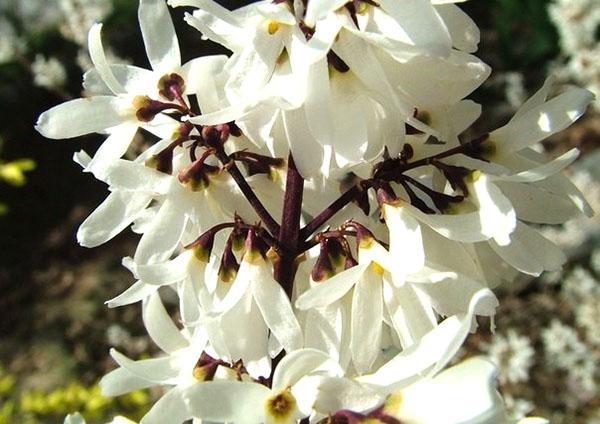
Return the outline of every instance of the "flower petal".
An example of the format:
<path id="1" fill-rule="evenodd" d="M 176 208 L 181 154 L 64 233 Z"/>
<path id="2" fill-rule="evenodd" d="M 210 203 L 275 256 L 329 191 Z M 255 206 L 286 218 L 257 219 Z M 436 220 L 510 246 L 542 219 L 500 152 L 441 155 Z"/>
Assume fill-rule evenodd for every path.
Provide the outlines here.
<path id="1" fill-rule="evenodd" d="M 143 302 L 142 309 L 142 316 L 144 323 L 149 335 L 156 345 L 162 349 L 165 353 L 172 353 L 178 350 L 186 347 L 188 343 L 179 330 L 173 322 L 165 309 L 158 293 L 154 292 Z"/>
<path id="2" fill-rule="evenodd" d="M 136 250 L 134 257 L 135 263 L 144 264 L 166 261 L 171 255 L 179 245 L 188 220 L 188 215 L 185 209 L 185 203 L 176 201 L 179 199 L 173 199 L 167 198 L 156 215 L 151 225 L 141 238 Z"/>
<path id="3" fill-rule="evenodd" d="M 352 352 L 352 359 L 355 367 L 360 375 L 370 371 L 371 367 L 376 360 L 380 350 L 382 332 L 383 310 L 382 282 L 380 277 L 371 270 L 367 270 L 359 281 L 354 287 L 352 302 L 352 311 L 350 344 Z"/>
<path id="4" fill-rule="evenodd" d="M 88 36 L 88 43 L 90 56 L 93 63 L 103 81 L 114 94 L 123 94 L 127 92 L 122 85 L 116 79 L 106 58 L 101 37 L 102 24 L 96 23 L 90 28 Z"/>
<path id="5" fill-rule="evenodd" d="M 100 388 L 103 396 L 118 396 L 133 391 L 147 388 L 155 385 L 156 383 L 139 377 L 132 374 L 127 370 L 123 368 L 118 368 L 103 376 L 99 383 Z"/>
<path id="6" fill-rule="evenodd" d="M 85 247 L 96 247 L 106 242 L 114 237 L 133 222 L 133 221 L 146 207 L 151 202 L 151 197 L 142 193 L 128 193 L 121 191 L 114 191 L 89 215 L 79 228 L 77 234 L 77 239 L 80 244 Z"/>
<path id="7" fill-rule="evenodd" d="M 113 348 L 110 350 L 110 354 L 115 361 L 124 369 L 136 377 L 150 381 L 157 385 L 164 384 L 171 384 L 178 376 L 179 372 L 174 363 L 173 358 L 169 357 L 146 359 L 135 361 L 128 358 Z"/>
<path id="8" fill-rule="evenodd" d="M 160 285 L 164 285 L 176 283 L 188 277 L 188 265 L 193 259 L 191 250 L 186 250 L 174 259 L 166 262 L 142 265 L 135 267 L 136 278 L 141 279 L 145 284 Z"/>
<path id="9" fill-rule="evenodd" d="M 128 121 L 134 121 L 134 114 L 128 115 L 128 109 L 133 110 L 119 98 L 112 96 L 95 96 L 88 98 L 82 98 L 69 101 L 56 106 L 40 115 L 35 128 L 45 137 L 53 139 L 59 139 L 72 138 L 96 132 L 100 132 Z"/>
<path id="10" fill-rule="evenodd" d="M 288 297 L 283 289 L 273 278 L 269 268 L 264 264 L 261 266 L 255 266 L 256 269 L 251 282 L 254 300 L 259 308 L 266 324 L 286 351 L 289 352 L 299 349 L 303 346 L 303 338 L 301 329 L 291 305 Z"/>
<path id="11" fill-rule="evenodd" d="M 496 389 L 496 378 L 497 372 L 492 363 L 482 358 L 472 358 L 443 372 L 431 380 L 424 380 L 400 391 L 401 401 L 400 408 L 396 416 L 400 421 L 415 422 L 426 424 L 451 423 L 501 423 L 506 421 L 502 399 Z"/>
<path id="12" fill-rule="evenodd" d="M 299 380 L 332 359 L 326 354 L 318 350 L 306 348 L 288 353 L 279 363 L 274 373 L 272 387 L 274 391 L 278 391 L 294 385 Z M 342 372 L 341 369 L 335 371 Z"/>
<path id="13" fill-rule="evenodd" d="M 506 156 L 532 145 L 564 129 L 573 123 L 583 114 L 594 97 L 589 91 L 581 89 L 572 89 L 531 110 L 519 118 L 511 121 L 506 125 L 492 132 L 489 138 L 496 144 L 498 156 Z"/>
<path id="14" fill-rule="evenodd" d="M 178 41 L 173 24 L 166 2 L 163 0 L 140 0 L 138 11 L 138 16 L 147 55 L 153 70 L 159 73 L 165 74 L 181 66 L 181 58 Z M 160 31 L 156 30 L 160 27 Z"/>
<path id="15" fill-rule="evenodd" d="M 144 416 L 140 422 L 140 424 L 153 424 L 176 423 L 187 422 L 192 416 L 187 407 L 184 397 L 184 390 L 178 387 L 175 387 L 162 396 L 152 407 L 148 413 Z"/>
<path id="16" fill-rule="evenodd" d="M 114 298 L 106 302 L 107 306 L 111 308 L 122 306 L 138 302 L 146 298 L 157 290 L 157 286 L 149 285 L 144 283 L 140 281 L 139 280 L 122 293 Z"/>
<path id="17" fill-rule="evenodd" d="M 262 384 L 255 383 L 234 381 L 212 381 L 192 386 L 185 390 L 183 394 L 187 408 L 193 417 L 211 422 L 231 422 L 245 424 L 254 424 L 264 421 L 264 402 L 272 392 Z"/>
<path id="18" fill-rule="evenodd" d="M 296 307 L 302 310 L 326 306 L 336 301 L 346 294 L 358 281 L 366 269 L 370 266 L 369 262 L 355 266 L 338 274 L 331 278 L 318 284 L 312 288 L 300 295 L 296 301 Z"/>

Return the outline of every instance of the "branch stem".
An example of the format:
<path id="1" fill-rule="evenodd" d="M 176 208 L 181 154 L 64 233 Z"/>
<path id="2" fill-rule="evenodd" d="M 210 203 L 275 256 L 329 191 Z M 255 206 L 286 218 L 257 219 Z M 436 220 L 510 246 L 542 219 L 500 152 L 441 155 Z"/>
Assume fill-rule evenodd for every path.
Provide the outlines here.
<path id="1" fill-rule="evenodd" d="M 300 222 L 302 207 L 304 184 L 304 180 L 298 171 L 290 153 L 288 160 L 288 166 L 281 224 L 280 230 L 278 234 L 278 240 L 281 250 L 279 260 L 275 263 L 274 270 L 274 277 L 285 291 L 291 300 L 293 289 L 293 284 L 296 271 L 296 257 L 299 251 L 300 233 Z"/>
<path id="2" fill-rule="evenodd" d="M 236 183 L 265 226 L 275 238 L 280 232 L 280 226 L 270 214 L 258 198 L 233 160 L 227 155 L 222 146 L 216 149 L 215 155 L 220 160 Z"/>

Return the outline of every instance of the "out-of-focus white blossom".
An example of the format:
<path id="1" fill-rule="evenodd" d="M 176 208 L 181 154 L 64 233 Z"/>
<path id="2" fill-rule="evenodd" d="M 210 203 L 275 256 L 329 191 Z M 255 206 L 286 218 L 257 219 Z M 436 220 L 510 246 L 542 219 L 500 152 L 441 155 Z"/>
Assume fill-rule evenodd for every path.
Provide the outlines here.
<path id="1" fill-rule="evenodd" d="M 562 51 L 566 59 L 566 63 L 558 66 L 557 73 L 567 80 L 572 80 L 584 85 L 598 97 L 600 93 L 600 47 L 598 43 L 598 29 L 600 25 L 600 4 L 594 0 L 556 0 L 548 5 L 549 16 L 558 29 Z M 594 104 L 600 108 L 600 104 L 597 100 Z"/>
<path id="2" fill-rule="evenodd" d="M 529 381 L 529 370 L 533 364 L 535 352 L 528 337 L 520 335 L 513 329 L 509 329 L 506 335 L 497 334 L 487 348 L 487 353 L 490 358 L 499 368 L 499 379 L 501 383 L 516 383 Z"/>
<path id="3" fill-rule="evenodd" d="M 39 53 L 32 64 L 32 71 L 34 78 L 34 83 L 39 86 L 49 89 L 59 89 L 65 85 L 67 76 L 65 68 L 59 60 L 54 57 L 46 58 Z"/>

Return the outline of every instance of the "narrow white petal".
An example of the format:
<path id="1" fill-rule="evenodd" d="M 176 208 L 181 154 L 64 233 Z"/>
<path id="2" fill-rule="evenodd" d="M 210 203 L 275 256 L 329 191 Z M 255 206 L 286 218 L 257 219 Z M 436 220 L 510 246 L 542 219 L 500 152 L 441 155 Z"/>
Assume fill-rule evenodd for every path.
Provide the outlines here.
<path id="1" fill-rule="evenodd" d="M 184 398 L 188 409 L 193 417 L 211 422 L 231 422 L 245 424 L 255 424 L 264 421 L 264 402 L 272 392 L 262 384 L 255 383 L 232 381 L 212 381 L 192 386 L 184 392 Z"/>
<path id="2" fill-rule="evenodd" d="M 135 262 L 141 264 L 146 264 L 154 262 L 161 262 L 167 260 L 179 245 L 188 220 L 188 213 L 185 209 L 185 204 L 180 204 L 177 200 L 167 198 L 163 204 L 154 219 L 151 225 L 141 238 L 136 250 L 134 257 Z"/>
<path id="3" fill-rule="evenodd" d="M 274 391 L 282 390 L 295 384 L 299 380 L 321 366 L 328 361 L 331 361 L 328 355 L 316 349 L 302 349 L 288 353 L 279 363 L 274 373 L 272 387 Z"/>
<path id="4" fill-rule="evenodd" d="M 350 341 L 353 363 L 359 374 L 364 374 L 370 370 L 378 355 L 380 350 L 382 332 L 383 310 L 382 282 L 381 277 L 377 275 L 371 270 L 367 270 L 354 288 L 352 303 L 351 336 Z"/>
<path id="5" fill-rule="evenodd" d="M 314 287 L 303 293 L 296 301 L 296 307 L 302 310 L 326 306 L 331 304 L 339 299 L 343 296 L 356 284 L 370 264 L 368 263 L 363 263 L 344 271 L 325 281 L 319 283 Z"/>
<path id="6" fill-rule="evenodd" d="M 429 0 L 406 0 L 401 3 L 394 0 L 382 0 L 379 3 L 384 10 L 395 19 L 405 32 L 414 45 L 422 47 L 426 47 L 428 51 L 435 55 L 446 56 L 450 53 L 452 43 L 448 31 L 446 27 Z"/>
<path id="7" fill-rule="evenodd" d="M 165 262 L 153 264 L 140 265 L 135 268 L 137 278 L 141 280 L 146 284 L 159 285 L 173 284 L 173 283 L 184 280 L 189 275 L 188 266 L 191 260 L 194 260 L 191 251 L 187 250 L 172 260 Z"/>
<path id="8" fill-rule="evenodd" d="M 416 218 L 427 225 L 440 234 L 452 240 L 469 243 L 487 240 L 490 236 L 482 233 L 482 229 L 480 220 L 479 213 L 467 213 L 455 215 L 431 214 L 426 214 L 409 204 L 405 204 L 404 207 Z"/>
<path id="9" fill-rule="evenodd" d="M 333 135 L 333 107 L 330 90 L 329 69 L 326 59 L 321 59 L 313 64 L 308 70 L 307 92 L 304 107 L 309 127 L 314 138 L 322 144 L 325 145 L 331 144 Z"/>
<path id="10" fill-rule="evenodd" d="M 121 367 L 136 377 L 150 381 L 157 385 L 164 384 L 168 384 L 172 382 L 177 378 L 179 371 L 175 366 L 173 359 L 169 357 L 147 359 L 135 361 L 128 358 L 115 349 L 111 349 L 110 354 L 117 363 Z"/>
<path id="11" fill-rule="evenodd" d="M 155 383 L 139 377 L 132 374 L 124 368 L 118 368 L 103 376 L 99 383 L 100 388 L 103 396 L 118 396 L 133 391 L 147 388 L 155 385 Z"/>
<path id="12" fill-rule="evenodd" d="M 162 396 L 152 407 L 148 413 L 144 416 L 140 422 L 140 424 L 153 424 L 176 423 L 182 423 L 193 417 L 186 406 L 183 390 L 179 387 L 175 387 Z"/>
<path id="13" fill-rule="evenodd" d="M 419 342 L 404 350 L 381 367 L 373 374 L 363 376 L 358 378 L 359 381 L 392 390 L 406 385 L 415 380 L 418 375 L 429 369 L 430 376 L 435 374 L 444 368 L 461 346 L 468 334 L 475 314 L 491 314 L 497 305 L 497 300 L 491 291 L 483 288 L 472 297 L 467 314 L 457 315 L 447 318 L 423 337 Z"/>
<path id="14" fill-rule="evenodd" d="M 138 302 L 146 298 L 157 290 L 157 286 L 149 285 L 144 283 L 140 281 L 139 280 L 122 293 L 114 298 L 106 302 L 107 306 L 111 308 L 122 306 Z"/>
<path id="15" fill-rule="evenodd" d="M 100 132 L 128 121 L 134 121 L 134 114 L 129 114 L 128 105 L 118 98 L 113 96 L 96 96 L 88 98 L 82 98 L 69 101 L 54 107 L 40 115 L 35 128 L 46 138 L 56 139 L 72 138 L 96 132 Z"/>
<path id="16" fill-rule="evenodd" d="M 441 5 L 434 7 L 443 20 L 451 36 L 454 47 L 458 49 L 469 53 L 473 53 L 477 50 L 480 39 L 480 33 L 479 29 L 473 20 L 464 12 L 460 8 L 453 4 Z M 435 5 L 440 3 L 431 2 Z"/>
<path id="17" fill-rule="evenodd" d="M 323 161 L 323 149 L 317 142 L 312 135 L 309 129 L 306 115 L 302 109 L 297 109 L 282 112 L 284 126 L 287 137 L 289 147 L 291 151 L 296 165 L 299 171 L 304 178 L 309 178 L 318 174 Z"/>
<path id="18" fill-rule="evenodd" d="M 385 204 L 382 209 L 385 219 L 386 226 L 388 227 L 390 244 L 389 254 L 394 265 L 393 274 L 406 275 L 420 271 L 425 262 L 425 253 L 423 249 L 423 244 L 420 226 L 418 221 L 400 205 L 398 207 Z"/>
<path id="19" fill-rule="evenodd" d="M 579 214 L 579 210 L 575 204 L 563 195 L 554 194 L 540 188 L 533 183 L 513 183 L 498 181 L 497 185 L 514 206 L 519 219 L 532 223 L 559 224 L 563 223 Z"/>
<path id="20" fill-rule="evenodd" d="M 152 199 L 151 196 L 141 193 L 134 193 L 119 191 L 113 191 L 86 219 L 79 228 L 77 234 L 77 240 L 82 246 L 89 247 L 95 247 L 104 243 L 113 238 L 133 222 L 134 219 L 145 209 Z"/>
<path id="21" fill-rule="evenodd" d="M 482 358 L 472 358 L 448 369 L 431 380 L 424 380 L 401 391 L 400 393 L 402 400 L 397 418 L 403 421 L 427 424 L 450 423 L 506 423 L 503 401 L 496 389 L 496 369 L 491 362 Z"/>
<path id="22" fill-rule="evenodd" d="M 324 415 L 333 414 L 341 410 L 366 411 L 381 405 L 385 398 L 385 394 L 367 385 L 360 384 L 354 380 L 348 378 L 330 377 L 325 377 L 319 385 L 318 390 L 319 390 L 315 404 L 314 409 Z"/>
<path id="23" fill-rule="evenodd" d="M 175 1 L 171 0 L 170 3 L 175 6 L 179 6 L 190 5 L 198 8 L 192 15 L 188 14 L 185 15 L 185 21 L 191 26 L 197 29 L 206 37 L 211 40 L 224 46 L 233 52 L 241 50 L 247 43 L 249 34 L 247 30 L 242 26 L 231 12 L 216 2 L 212 0 L 182 1 Z"/>
<path id="24" fill-rule="evenodd" d="M 113 188 L 131 191 L 161 194 L 166 194 L 174 181 L 172 176 L 147 167 L 142 164 L 124 160 L 116 160 L 104 169 L 102 178 Z"/>
<path id="25" fill-rule="evenodd" d="M 524 273 L 535 276 L 539 275 L 544 271 L 556 271 L 561 269 L 562 265 L 566 262 L 566 258 L 564 254 L 559 248 L 539 234 L 539 233 L 525 224 L 520 223 L 511 237 L 511 243 L 506 246 L 499 246 L 493 242 L 489 242 L 492 249 L 504 260 L 512 266 Z"/>
<path id="26" fill-rule="evenodd" d="M 154 71 L 161 73 L 166 73 L 174 70 L 181 65 L 181 60 L 178 41 L 167 5 L 164 0 L 140 0 L 140 4 L 138 10 L 138 17 L 146 50 L 147 56 Z M 156 30 L 160 27 L 160 31 Z"/>
<path id="27" fill-rule="evenodd" d="M 530 146 L 566 128 L 574 122 L 583 114 L 594 97 L 589 91 L 581 89 L 572 89 L 531 110 L 519 118 L 510 122 L 505 126 L 491 133 L 489 138 L 496 144 L 497 152 L 502 157 Z"/>
<path id="28" fill-rule="evenodd" d="M 99 176 L 103 175 L 105 170 L 110 164 L 119 159 L 124 155 L 132 141 L 138 129 L 137 124 L 133 123 L 128 124 L 123 124 L 115 127 L 108 138 L 104 141 L 95 154 L 92 160 L 86 168 L 87 171 Z"/>
<path id="29" fill-rule="evenodd" d="M 295 350 L 300 349 L 303 345 L 303 338 L 301 329 L 289 300 L 284 290 L 273 278 L 265 263 L 256 267 L 251 283 L 254 299 L 262 314 L 266 324 L 287 352 L 291 352 Z"/>
<path id="30" fill-rule="evenodd" d="M 187 342 L 173 322 L 164 307 L 158 293 L 154 292 L 143 302 L 142 317 L 146 328 L 151 339 L 166 353 L 172 353 L 187 346 Z"/>
<path id="31" fill-rule="evenodd" d="M 90 57 L 95 67 L 98 71 L 103 81 L 114 94 L 123 94 L 127 92 L 122 85 L 116 79 L 106 58 L 101 37 L 102 24 L 95 23 L 91 28 L 88 35 L 88 42 Z"/>
<path id="32" fill-rule="evenodd" d="M 324 18 L 329 14 L 332 13 L 347 3 L 347 0 L 324 0 L 320 1 L 313 1 L 308 3 L 306 10 L 304 21 L 308 27 L 314 27 L 316 23 L 320 20 Z"/>
<path id="33" fill-rule="evenodd" d="M 402 344 L 403 348 L 407 348 L 417 342 L 437 325 L 437 321 L 433 312 L 430 302 L 426 302 L 422 295 L 419 296 L 412 284 L 407 283 L 400 287 L 395 287 L 388 284 L 384 284 L 384 293 L 385 303 L 396 332 Z"/>
<path id="34" fill-rule="evenodd" d="M 500 245 L 505 245 L 509 243 L 509 237 L 516 227 L 516 212 L 511 202 L 495 184 L 485 175 L 481 175 L 473 185 L 479 208 L 480 218 L 482 233 L 493 239 Z"/>
<path id="35" fill-rule="evenodd" d="M 525 115 L 532 110 L 537 108 L 543 105 L 546 101 L 551 90 L 556 81 L 556 77 L 552 76 L 547 77 L 543 84 L 541 88 L 528 99 L 525 102 L 514 115 L 509 122 L 515 121 L 519 119 Z"/>
<path id="36" fill-rule="evenodd" d="M 520 172 L 511 176 L 502 178 L 502 181 L 515 182 L 534 182 L 542 180 L 550 176 L 558 173 L 567 167 L 579 157 L 579 149 L 574 148 L 555 159 L 547 163 L 541 165 L 535 168 Z"/>
<path id="37" fill-rule="evenodd" d="M 196 94 L 201 111 L 205 113 L 216 111 L 222 106 L 223 99 L 221 99 L 218 87 L 213 83 L 223 72 L 223 68 L 228 56 L 220 55 L 214 56 L 206 56 L 193 59 L 182 66 L 181 71 L 181 75 L 186 82 L 186 94 Z"/>
<path id="38" fill-rule="evenodd" d="M 189 119 L 190 122 L 197 125 L 217 125 L 227 123 L 233 121 L 245 114 L 245 106 L 241 105 L 233 105 L 220 110 L 214 111 L 194 117 Z"/>

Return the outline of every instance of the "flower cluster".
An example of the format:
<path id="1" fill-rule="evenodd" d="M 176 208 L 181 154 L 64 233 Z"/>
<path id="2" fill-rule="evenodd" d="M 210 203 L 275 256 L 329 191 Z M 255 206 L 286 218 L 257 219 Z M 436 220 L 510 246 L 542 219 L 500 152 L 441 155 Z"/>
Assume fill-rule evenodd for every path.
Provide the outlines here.
<path id="1" fill-rule="evenodd" d="M 190 7 L 186 22 L 231 51 L 231 56 L 205 56 L 183 63 L 168 6 L 164 0 L 140 0 L 138 16 L 151 69 L 109 63 L 102 44 L 100 23 L 90 29 L 88 41 L 94 68 L 85 74 L 84 85 L 90 96 L 59 105 L 41 115 L 36 128 L 47 138 L 71 138 L 98 131 L 109 136 L 92 157 L 81 150 L 74 158 L 84 169 L 109 186 L 109 197 L 81 224 L 77 239 L 88 248 L 107 242 L 129 226 L 142 236 L 134 254 L 122 260 L 137 282 L 107 304 L 112 307 L 141 303 L 143 320 L 150 336 L 164 355 L 135 361 L 113 349 L 110 353 L 119 366 L 100 382 L 107 396 L 158 385 L 168 389 L 143 419 L 144 423 L 180 423 L 192 418 L 218 422 L 394 422 L 426 423 L 505 422 L 505 410 L 495 387 L 495 367 L 479 357 L 444 370 L 482 315 L 493 320 L 498 301 L 491 290 L 522 273 L 533 275 L 560 269 L 565 259 L 561 251 L 535 229 L 535 224 L 556 224 L 591 211 L 578 189 L 559 173 L 578 157 L 574 149 L 549 162 L 530 147 L 580 118 L 594 96 L 575 88 L 553 97 L 549 80 L 503 127 L 469 140 L 463 134 L 480 115 L 481 105 L 465 98 L 488 77 L 490 69 L 475 56 L 479 37 L 477 26 L 453 2 L 422 0 L 266 0 L 230 12 L 211 0 L 169 0 L 170 7 Z M 121 159 L 140 129 L 155 141 L 134 160 Z M 160 298 L 164 289 L 177 293 L 179 318 L 174 322 Z"/>

